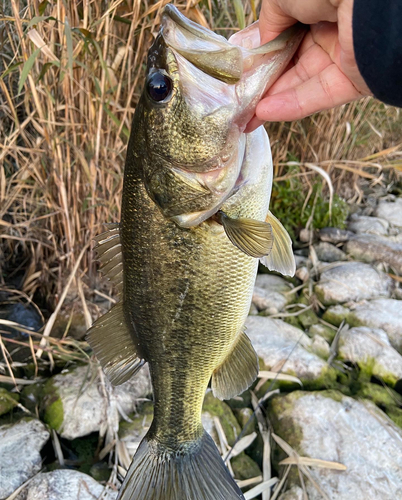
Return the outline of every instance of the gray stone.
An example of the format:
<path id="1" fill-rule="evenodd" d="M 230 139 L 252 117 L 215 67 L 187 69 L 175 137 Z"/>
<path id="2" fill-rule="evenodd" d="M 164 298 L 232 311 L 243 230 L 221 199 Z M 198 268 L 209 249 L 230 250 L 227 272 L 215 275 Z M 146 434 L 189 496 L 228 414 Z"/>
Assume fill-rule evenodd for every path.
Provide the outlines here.
<path id="1" fill-rule="evenodd" d="M 397 274 L 402 274 L 402 242 L 398 243 L 380 236 L 367 234 L 365 235 L 358 235 L 348 241 L 346 245 L 346 252 L 355 259 L 370 263 L 380 262 L 385 263 L 392 267 Z"/>
<path id="2" fill-rule="evenodd" d="M 246 322 L 247 333 L 258 355 L 261 359 L 268 370 L 278 371 L 280 370 L 284 373 L 295 375 L 307 386 L 319 386 L 324 380 L 329 384 L 333 381 L 336 375 L 334 369 L 325 361 L 311 351 L 312 341 L 303 331 L 288 324 L 282 321 L 260 316 L 249 316 Z"/>
<path id="3" fill-rule="evenodd" d="M 279 496 L 278 500 L 304 500 L 304 494 L 302 488 L 294 484 L 291 488 Z"/>
<path id="4" fill-rule="evenodd" d="M 293 295 L 286 293 L 292 290 L 293 286 L 284 279 L 278 276 L 269 274 L 259 274 L 257 277 L 253 294 L 253 303 L 256 307 L 258 311 L 264 312 L 267 314 L 276 314 L 284 309 L 284 307 L 294 299 Z"/>
<path id="5" fill-rule="evenodd" d="M 26 481 L 40 471 L 42 462 L 40 451 L 43 447 L 49 438 L 49 433 L 46 428 L 39 420 L 33 419 L 23 419 L 14 424 L 4 425 L 0 426 L 0 500 L 5 499 Z"/>
<path id="6" fill-rule="evenodd" d="M 377 271 L 372 267 L 366 264 L 358 262 L 350 262 L 337 265 L 328 266 L 327 270 L 322 272 L 320 281 L 315 288 L 315 292 L 320 301 L 325 305 L 330 305 L 352 301 L 357 301 L 382 296 L 389 297 L 391 289 L 393 285 L 392 279 L 385 274 Z"/>
<path id="7" fill-rule="evenodd" d="M 306 243 L 313 241 L 314 237 L 314 231 L 306 228 L 304 228 L 300 230 L 299 237 L 300 241 Z"/>
<path id="8" fill-rule="evenodd" d="M 344 320 L 351 326 L 366 326 L 370 328 L 378 328 L 384 330 L 387 334 L 392 346 L 400 352 L 402 352 L 402 301 L 394 299 L 380 299 L 367 301 L 357 304 L 351 304 L 349 308 L 337 305 L 329 308 L 324 314 L 323 319 L 337 326 Z"/>
<path id="9" fill-rule="evenodd" d="M 315 251 L 319 260 L 326 262 L 331 262 L 342 261 L 347 260 L 347 256 L 343 251 L 332 244 L 327 242 L 320 242 L 319 244 L 314 246 Z"/>
<path id="10" fill-rule="evenodd" d="M 387 220 L 387 221 L 395 226 L 402 227 L 402 198 L 396 198 L 394 201 L 380 200 L 377 208 L 375 212 L 376 216 Z"/>
<path id="11" fill-rule="evenodd" d="M 330 227 L 320 229 L 319 236 L 320 240 L 326 242 L 336 244 L 345 242 L 355 234 L 350 231 L 342 229 Z"/>
<path id="12" fill-rule="evenodd" d="M 349 223 L 348 228 L 352 231 L 358 234 L 371 234 L 383 236 L 388 234 L 389 223 L 387 220 L 376 217 L 365 216 L 363 215 L 353 214 Z"/>
<path id="13" fill-rule="evenodd" d="M 402 377 L 402 357 L 391 345 L 388 337 L 385 331 L 381 329 L 373 329 L 366 327 L 357 327 L 349 329 L 344 329 L 340 332 L 338 350 L 340 359 L 358 364 L 366 372 L 381 378 L 387 383 L 393 385 Z"/>
<path id="14" fill-rule="evenodd" d="M 104 375 L 100 379 L 100 367 L 96 365 L 89 365 L 75 368 L 50 378 L 45 386 L 45 397 L 43 402 L 45 422 L 59 433 L 63 438 L 72 439 L 86 435 L 90 433 L 100 431 L 103 435 L 108 428 L 117 429 L 121 413 L 127 414 L 133 412 L 137 400 L 146 396 L 151 392 L 149 373 L 147 367 L 142 368 L 132 379 L 117 387 L 113 387 Z"/>
<path id="15" fill-rule="evenodd" d="M 24 489 L 17 497 L 16 500 L 98 500 L 104 492 L 105 488 L 89 475 L 73 470 L 60 469 L 51 472 L 38 474 Z M 117 497 L 117 492 L 110 491 L 102 497 L 102 500 L 115 500 Z"/>
<path id="16" fill-rule="evenodd" d="M 285 396 L 277 396 L 272 399 L 269 410 L 275 432 L 291 445 L 301 455 L 344 464 L 348 468 L 344 471 L 331 470 L 327 468 L 311 467 L 310 472 L 328 499 L 345 500 L 366 500 L 370 499 L 393 500 L 399 498 L 402 490 L 402 431 L 387 418 L 385 414 L 369 401 L 359 402 L 336 391 L 326 391 L 309 393 L 297 391 Z M 310 481 L 306 480 L 306 487 L 309 500 L 322 500 L 323 496 Z M 292 481 L 297 481 L 297 473 Z"/>

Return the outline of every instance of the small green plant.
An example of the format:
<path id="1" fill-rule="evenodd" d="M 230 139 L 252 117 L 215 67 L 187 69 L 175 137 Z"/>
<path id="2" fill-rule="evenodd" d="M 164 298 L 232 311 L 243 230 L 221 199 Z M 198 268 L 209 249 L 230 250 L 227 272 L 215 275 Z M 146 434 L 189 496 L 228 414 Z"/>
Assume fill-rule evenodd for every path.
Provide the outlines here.
<path id="1" fill-rule="evenodd" d="M 348 214 L 348 207 L 346 202 L 336 194 L 334 194 L 332 204 L 332 212 L 330 215 L 329 206 L 329 194 L 324 191 L 324 182 L 321 178 L 317 178 L 311 190 L 308 192 L 303 184 L 300 174 L 300 168 L 296 166 L 291 168 L 288 179 L 273 183 L 271 203 L 271 209 L 274 214 L 282 223 L 288 231 L 292 239 L 295 240 L 299 231 L 306 226 L 307 222 L 311 219 L 309 227 L 312 229 L 318 229 L 329 226 L 341 228 L 345 228 L 346 221 Z"/>

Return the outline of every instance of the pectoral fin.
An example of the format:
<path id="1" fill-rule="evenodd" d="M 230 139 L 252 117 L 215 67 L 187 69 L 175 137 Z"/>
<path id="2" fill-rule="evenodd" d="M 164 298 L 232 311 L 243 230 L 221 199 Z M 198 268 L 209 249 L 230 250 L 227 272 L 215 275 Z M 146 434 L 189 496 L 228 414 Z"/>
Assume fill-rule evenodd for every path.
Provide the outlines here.
<path id="1" fill-rule="evenodd" d="M 261 259 L 261 263 L 270 270 L 279 272 L 284 275 L 294 276 L 296 268 L 296 265 L 292 249 L 292 241 L 286 230 L 277 218 L 276 218 L 269 210 L 265 221 L 271 225 L 274 238 L 274 243 L 271 252 L 266 256 Z"/>
<path id="2" fill-rule="evenodd" d="M 273 235 L 271 226 L 269 223 L 247 218 L 241 218 L 235 219 L 228 216 L 221 211 L 216 214 L 217 219 L 223 226 L 226 234 L 232 243 L 243 252 L 252 257 L 260 258 L 269 254 L 273 246 Z"/>
<path id="3" fill-rule="evenodd" d="M 122 302 L 118 302 L 105 314 L 96 320 L 87 333 L 87 339 L 108 378 L 113 385 L 120 385 L 130 378 L 142 367 L 145 362 L 141 357 L 125 319 Z"/>
<path id="4" fill-rule="evenodd" d="M 250 340 L 243 331 L 239 336 L 232 350 L 224 361 L 214 372 L 212 376 L 212 388 L 214 396 L 220 399 L 230 399 L 245 391 L 253 383 L 257 376 L 259 368 L 257 355 L 252 345 Z"/>

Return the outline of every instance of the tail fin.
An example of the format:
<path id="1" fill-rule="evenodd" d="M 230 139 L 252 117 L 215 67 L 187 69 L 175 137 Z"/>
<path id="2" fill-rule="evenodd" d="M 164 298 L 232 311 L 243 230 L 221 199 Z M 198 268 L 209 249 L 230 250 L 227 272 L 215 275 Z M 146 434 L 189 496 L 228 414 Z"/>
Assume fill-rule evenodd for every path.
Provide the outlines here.
<path id="1" fill-rule="evenodd" d="M 119 493 L 118 500 L 244 500 L 244 497 L 224 464 L 212 439 L 205 431 L 200 440 L 188 443 L 180 449 L 172 451 L 154 440 L 145 437 L 138 448 Z"/>

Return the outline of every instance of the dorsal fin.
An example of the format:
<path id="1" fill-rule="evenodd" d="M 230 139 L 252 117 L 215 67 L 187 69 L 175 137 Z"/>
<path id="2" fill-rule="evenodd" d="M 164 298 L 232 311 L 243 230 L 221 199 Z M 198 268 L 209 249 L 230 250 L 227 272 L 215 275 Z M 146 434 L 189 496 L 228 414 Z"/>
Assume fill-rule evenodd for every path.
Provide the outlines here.
<path id="1" fill-rule="evenodd" d="M 126 321 L 123 309 L 123 302 L 118 302 L 105 314 L 98 318 L 87 333 L 87 339 L 108 378 L 113 385 L 119 385 L 126 381 L 130 378 L 142 367 L 145 362 L 142 358 L 130 328 Z"/>
<path id="2" fill-rule="evenodd" d="M 119 385 L 131 378 L 141 367 L 145 362 L 139 350 L 133 329 L 126 319 L 123 308 L 124 298 L 116 304 L 105 314 L 96 320 L 87 333 L 87 339 L 107 376 L 113 385 Z M 122 296 L 123 288 L 123 263 L 122 259 L 119 224 L 110 224 L 108 230 L 94 238 L 97 243 L 95 247 L 98 259 L 101 263 L 100 269 L 107 278 L 113 282 Z"/>
<path id="3" fill-rule="evenodd" d="M 100 271 L 114 284 L 119 292 L 122 292 L 123 282 L 123 266 L 121 249 L 120 232 L 119 224 L 110 224 L 108 230 L 95 237 L 94 239 L 97 243 L 94 249 L 97 255 L 97 258 L 101 263 Z"/>

